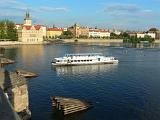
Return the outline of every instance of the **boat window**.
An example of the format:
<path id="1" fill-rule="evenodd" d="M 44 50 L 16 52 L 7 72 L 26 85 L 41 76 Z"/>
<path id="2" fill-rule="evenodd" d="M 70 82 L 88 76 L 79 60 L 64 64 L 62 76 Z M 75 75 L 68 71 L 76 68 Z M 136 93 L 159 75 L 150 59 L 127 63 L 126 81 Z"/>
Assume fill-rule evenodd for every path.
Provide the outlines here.
<path id="1" fill-rule="evenodd" d="M 88 59 L 87 61 L 89 61 Z"/>
<path id="2" fill-rule="evenodd" d="M 70 61 L 73 62 L 73 60 Z"/>
<path id="3" fill-rule="evenodd" d="M 77 61 L 80 62 L 80 60 Z"/>
<path id="4" fill-rule="evenodd" d="M 91 59 L 90 61 L 92 61 Z"/>
<path id="5" fill-rule="evenodd" d="M 77 60 L 74 60 L 74 62 L 77 62 Z"/>
<path id="6" fill-rule="evenodd" d="M 86 60 L 83 61 L 86 62 Z"/>
<path id="7" fill-rule="evenodd" d="M 58 59 L 57 62 L 60 62 Z"/>

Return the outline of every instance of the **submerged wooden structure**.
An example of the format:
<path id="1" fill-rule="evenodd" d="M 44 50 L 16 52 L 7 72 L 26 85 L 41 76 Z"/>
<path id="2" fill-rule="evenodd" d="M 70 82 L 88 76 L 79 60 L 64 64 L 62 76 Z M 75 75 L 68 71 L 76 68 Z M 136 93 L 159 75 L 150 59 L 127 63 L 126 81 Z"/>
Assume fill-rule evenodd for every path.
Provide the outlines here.
<path id="1" fill-rule="evenodd" d="M 52 97 L 51 96 L 52 103 L 52 107 L 53 105 L 54 109 L 61 113 L 61 114 L 65 116 L 66 115 L 73 114 L 71 113 L 76 113 L 82 111 L 87 110 L 93 106 L 92 104 L 86 101 L 77 99 L 69 98 L 62 97 L 56 96 Z"/>
<path id="2" fill-rule="evenodd" d="M 21 69 L 17 69 L 16 72 L 17 74 L 26 78 L 37 77 L 38 75 L 39 74 L 27 71 Z"/>
<path id="3" fill-rule="evenodd" d="M 0 58 L 0 64 L 10 64 L 15 63 L 15 61 L 7 58 Z"/>

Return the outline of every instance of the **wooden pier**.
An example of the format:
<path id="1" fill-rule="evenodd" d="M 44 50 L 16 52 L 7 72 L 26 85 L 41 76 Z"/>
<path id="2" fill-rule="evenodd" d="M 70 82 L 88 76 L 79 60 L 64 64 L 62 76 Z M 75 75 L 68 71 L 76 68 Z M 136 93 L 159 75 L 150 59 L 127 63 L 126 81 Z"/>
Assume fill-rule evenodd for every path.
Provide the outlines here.
<path id="1" fill-rule="evenodd" d="M 17 69 L 16 72 L 17 74 L 26 78 L 37 77 L 38 75 L 39 74 L 27 71 L 21 69 Z"/>
<path id="2" fill-rule="evenodd" d="M 82 111 L 87 110 L 92 107 L 92 104 L 86 101 L 77 99 L 69 98 L 62 97 L 56 96 L 51 98 L 52 102 L 52 106 L 63 115 L 65 115 L 63 116 L 68 115 L 74 113 L 76 113 Z"/>
<path id="3" fill-rule="evenodd" d="M 15 63 L 15 61 L 7 58 L 0 58 L 0 64 L 11 64 Z"/>

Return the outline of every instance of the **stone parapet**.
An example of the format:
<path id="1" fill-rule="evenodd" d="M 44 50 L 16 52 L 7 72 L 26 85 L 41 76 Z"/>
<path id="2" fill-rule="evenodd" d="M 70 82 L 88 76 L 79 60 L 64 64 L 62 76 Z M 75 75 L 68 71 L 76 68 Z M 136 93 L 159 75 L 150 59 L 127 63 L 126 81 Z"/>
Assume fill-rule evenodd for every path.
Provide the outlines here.
<path id="1" fill-rule="evenodd" d="M 7 100 L 9 100 L 13 107 L 15 111 L 16 112 L 20 114 L 21 118 L 25 118 L 23 117 L 27 118 L 22 120 L 28 120 L 30 117 L 29 104 L 28 89 L 28 85 L 27 81 L 24 77 L 19 75 L 15 72 L 10 72 L 6 71 L 3 69 L 1 69 L 0 72 L 0 86 L 6 94 L 8 98 Z"/>
<path id="2" fill-rule="evenodd" d="M 12 106 L 8 100 L 6 96 L 3 92 L 1 88 L 0 89 L 0 120 L 21 120 L 17 113 L 15 112 Z"/>

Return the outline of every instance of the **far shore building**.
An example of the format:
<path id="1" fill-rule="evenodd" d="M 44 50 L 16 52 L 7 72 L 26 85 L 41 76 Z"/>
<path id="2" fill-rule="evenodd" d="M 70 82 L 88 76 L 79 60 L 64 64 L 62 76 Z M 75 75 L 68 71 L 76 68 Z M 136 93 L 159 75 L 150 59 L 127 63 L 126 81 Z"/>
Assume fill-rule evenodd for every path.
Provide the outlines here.
<path id="1" fill-rule="evenodd" d="M 160 40 L 160 31 L 157 31 L 156 34 L 156 39 L 159 40 Z"/>
<path id="2" fill-rule="evenodd" d="M 17 31 L 18 33 L 18 41 L 25 43 L 28 43 L 31 44 L 29 43 L 33 44 L 31 43 L 35 44 L 39 43 L 43 43 L 44 39 L 46 36 L 46 27 L 42 25 L 32 25 L 32 20 L 30 19 L 30 15 L 27 11 L 24 21 L 24 24 L 16 24 Z"/>
<path id="3" fill-rule="evenodd" d="M 122 32 L 118 30 L 114 29 L 109 31 L 111 32 L 109 33 L 113 33 L 117 35 L 120 35 Z"/>
<path id="4" fill-rule="evenodd" d="M 92 37 L 95 38 L 93 37 L 97 38 L 95 37 L 102 38 L 110 38 L 110 34 L 109 30 L 101 29 L 90 29 L 89 32 L 89 37 Z"/>
<path id="5" fill-rule="evenodd" d="M 47 28 L 47 38 L 56 38 L 60 36 L 61 34 L 62 36 L 63 31 L 66 31 L 66 29 L 60 28 Z"/>
<path id="6" fill-rule="evenodd" d="M 138 32 L 137 34 L 137 38 L 144 38 L 145 37 L 145 33 L 143 32 Z"/>
<path id="7" fill-rule="evenodd" d="M 127 32 L 130 37 L 137 37 L 137 33 L 135 32 Z"/>
<path id="8" fill-rule="evenodd" d="M 150 36 L 150 37 L 155 39 L 156 37 L 156 33 L 150 32 L 138 32 L 137 34 L 137 38 L 144 38 L 146 36 Z"/>
<path id="9" fill-rule="evenodd" d="M 80 25 L 76 24 L 75 24 L 67 29 L 70 31 L 71 31 L 76 38 L 83 37 L 81 36 L 89 37 L 89 28 L 87 27 L 81 27 Z"/>
<path id="10" fill-rule="evenodd" d="M 152 32 L 148 32 L 147 35 L 150 36 L 150 37 L 155 39 L 156 37 L 156 33 Z"/>

